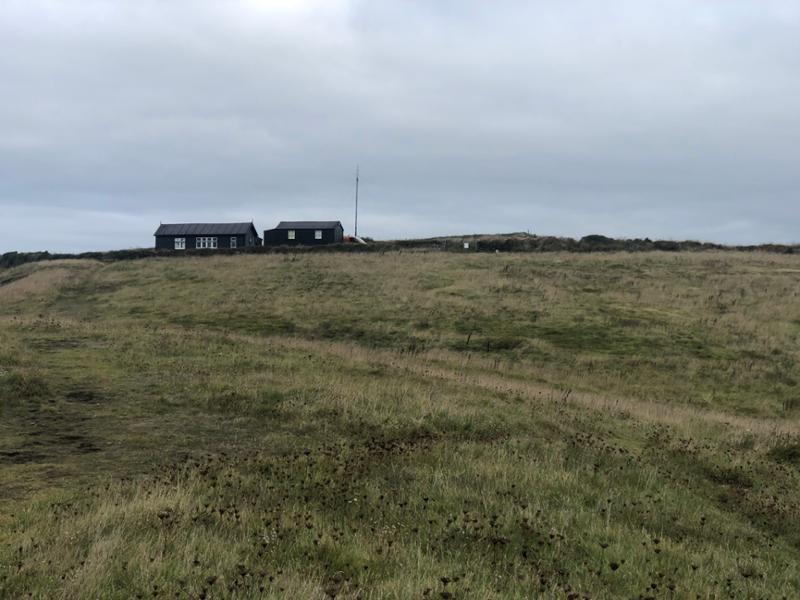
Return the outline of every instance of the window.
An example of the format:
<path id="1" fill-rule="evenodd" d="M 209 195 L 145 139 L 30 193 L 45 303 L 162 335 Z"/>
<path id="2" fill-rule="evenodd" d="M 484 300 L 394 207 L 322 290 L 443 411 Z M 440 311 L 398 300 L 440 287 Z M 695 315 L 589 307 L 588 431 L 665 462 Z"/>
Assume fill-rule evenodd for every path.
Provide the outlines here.
<path id="1" fill-rule="evenodd" d="M 315 240 L 322 240 L 322 230 L 315 230 Z"/>
<path id="2" fill-rule="evenodd" d="M 184 250 L 185 248 L 185 238 L 174 238 L 174 249 L 177 250 Z"/>
<path id="3" fill-rule="evenodd" d="M 196 248 L 201 249 L 216 249 L 218 246 L 218 237 L 196 237 Z"/>
<path id="4" fill-rule="evenodd" d="M 289 240 L 295 240 L 295 230 L 288 230 L 287 235 Z"/>
<path id="5" fill-rule="evenodd" d="M 235 236 L 231 236 L 230 241 L 230 248 L 237 248 L 237 237 Z"/>

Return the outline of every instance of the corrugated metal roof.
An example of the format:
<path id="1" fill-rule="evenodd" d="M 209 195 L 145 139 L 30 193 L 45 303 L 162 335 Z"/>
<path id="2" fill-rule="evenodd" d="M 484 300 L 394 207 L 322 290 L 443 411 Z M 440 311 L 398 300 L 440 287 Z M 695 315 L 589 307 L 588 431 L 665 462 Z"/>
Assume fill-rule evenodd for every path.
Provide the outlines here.
<path id="1" fill-rule="evenodd" d="M 337 227 L 341 227 L 341 221 L 282 221 L 274 229 L 331 229 Z"/>
<path id="2" fill-rule="evenodd" d="M 175 224 L 161 224 L 155 233 L 154 236 L 197 235 L 205 236 L 246 234 L 250 232 L 254 224 L 249 223 L 197 223 Z"/>

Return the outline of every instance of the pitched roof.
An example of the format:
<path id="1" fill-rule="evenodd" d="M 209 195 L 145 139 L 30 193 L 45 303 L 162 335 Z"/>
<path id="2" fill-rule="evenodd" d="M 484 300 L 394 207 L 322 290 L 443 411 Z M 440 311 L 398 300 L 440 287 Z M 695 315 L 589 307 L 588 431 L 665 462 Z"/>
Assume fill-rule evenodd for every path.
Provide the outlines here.
<path id="1" fill-rule="evenodd" d="M 227 235 L 246 234 L 255 228 L 251 222 L 245 223 L 197 223 L 175 224 L 161 224 L 154 235 L 159 236 L 163 235 L 167 236 L 180 235 Z"/>
<path id="2" fill-rule="evenodd" d="M 342 226 L 340 221 L 281 221 L 274 229 L 330 229 Z"/>

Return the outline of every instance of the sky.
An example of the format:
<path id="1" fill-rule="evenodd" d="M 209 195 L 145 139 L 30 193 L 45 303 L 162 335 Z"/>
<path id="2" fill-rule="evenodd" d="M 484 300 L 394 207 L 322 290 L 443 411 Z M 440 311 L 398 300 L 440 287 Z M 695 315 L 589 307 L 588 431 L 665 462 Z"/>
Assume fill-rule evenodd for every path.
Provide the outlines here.
<path id="1" fill-rule="evenodd" d="M 262 231 L 282 220 L 342 220 L 346 233 L 353 233 L 355 169 L 360 167 L 359 234 L 384 239 L 470 233 L 526 231 L 541 235 L 694 239 L 727 243 L 800 242 L 800 3 L 795 0 L 379 0 L 0 0 L 0 250 L 82 251 L 151 246 L 158 223 L 252 221 Z"/>

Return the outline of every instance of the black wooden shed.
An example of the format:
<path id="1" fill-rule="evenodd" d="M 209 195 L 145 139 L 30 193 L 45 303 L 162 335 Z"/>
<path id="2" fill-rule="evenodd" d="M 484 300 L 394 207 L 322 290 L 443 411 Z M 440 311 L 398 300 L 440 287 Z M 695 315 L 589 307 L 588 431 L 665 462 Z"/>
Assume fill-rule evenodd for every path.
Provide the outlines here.
<path id="1" fill-rule="evenodd" d="M 340 221 L 281 221 L 275 229 L 264 231 L 264 246 L 293 245 L 323 245 L 343 242 L 343 228 Z"/>
<path id="2" fill-rule="evenodd" d="M 247 223 L 197 223 L 175 224 L 161 224 L 155 233 L 155 248 L 173 250 L 196 249 L 241 248 L 262 245 L 253 222 Z"/>

